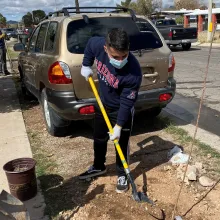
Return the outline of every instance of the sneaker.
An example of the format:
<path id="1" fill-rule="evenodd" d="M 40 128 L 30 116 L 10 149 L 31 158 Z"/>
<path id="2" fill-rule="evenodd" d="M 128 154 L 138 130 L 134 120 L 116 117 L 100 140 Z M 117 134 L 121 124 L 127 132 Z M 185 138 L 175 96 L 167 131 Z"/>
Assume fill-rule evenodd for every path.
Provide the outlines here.
<path id="1" fill-rule="evenodd" d="M 88 170 L 80 175 L 79 174 L 79 179 L 84 180 L 88 178 L 93 178 L 91 177 L 99 176 L 106 173 L 106 168 L 102 169 L 97 169 L 93 166 L 91 166 Z"/>
<path id="2" fill-rule="evenodd" d="M 11 73 L 7 71 L 5 72 L 5 76 L 12 74 Z"/>
<path id="3" fill-rule="evenodd" d="M 118 193 L 122 193 L 127 191 L 128 189 L 128 181 L 126 176 L 119 176 L 117 181 L 116 192 Z"/>

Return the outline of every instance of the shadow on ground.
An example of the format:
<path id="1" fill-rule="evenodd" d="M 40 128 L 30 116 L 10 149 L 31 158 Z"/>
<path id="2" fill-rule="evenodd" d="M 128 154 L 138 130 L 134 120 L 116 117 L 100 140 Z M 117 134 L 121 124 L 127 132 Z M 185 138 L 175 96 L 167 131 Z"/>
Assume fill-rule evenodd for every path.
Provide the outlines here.
<path id="1" fill-rule="evenodd" d="M 174 52 L 188 52 L 188 51 L 184 51 L 181 46 L 176 46 L 178 47 L 170 47 L 171 51 Z M 192 47 L 192 49 L 191 47 L 189 51 L 196 51 L 201 50 L 202 49 L 197 47 Z"/>
<path id="2" fill-rule="evenodd" d="M 83 181 L 78 179 L 78 175 L 65 180 L 61 176 L 55 175 L 44 175 L 39 177 L 45 198 L 48 214 L 53 217 L 57 216 L 64 211 L 72 210 L 71 217 L 67 218 L 70 219 L 78 212 L 79 208 L 84 206 L 94 200 L 98 194 L 105 194 L 105 184 L 96 185 L 88 194 L 87 192 L 92 182 Z M 146 172 L 158 166 L 167 162 L 168 161 L 167 156 L 168 151 L 174 146 L 174 143 L 165 140 L 157 136 L 153 136 L 148 138 L 144 139 L 137 144 L 138 150 L 131 154 L 130 159 L 130 165 L 134 164 L 132 172 L 134 179 L 139 179 L 139 186 L 140 184 L 140 178 L 141 180 L 142 190 L 145 194 L 147 191 L 147 179 Z M 106 166 L 108 171 L 107 176 L 115 176 L 115 163 L 111 163 Z M 125 194 L 121 194 L 122 198 L 126 199 L 127 198 Z M 114 190 L 112 193 L 115 194 Z"/>
<path id="3" fill-rule="evenodd" d="M 32 97 L 31 98 L 27 98 L 25 99 L 21 92 L 19 80 L 19 77 L 14 77 L 10 75 L 8 76 L 0 76 L 0 113 L 8 113 L 18 111 L 20 111 L 21 105 L 24 110 L 25 110 L 29 109 L 37 105 L 39 105 L 38 104 L 37 100 Z"/>

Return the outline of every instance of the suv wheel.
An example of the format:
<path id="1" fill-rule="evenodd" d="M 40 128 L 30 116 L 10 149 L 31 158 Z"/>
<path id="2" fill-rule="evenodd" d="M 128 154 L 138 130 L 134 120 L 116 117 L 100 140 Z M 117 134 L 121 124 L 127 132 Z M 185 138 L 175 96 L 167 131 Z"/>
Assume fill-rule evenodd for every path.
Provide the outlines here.
<path id="1" fill-rule="evenodd" d="M 29 99 L 35 97 L 31 94 L 33 93 L 30 93 L 28 89 L 27 89 L 25 85 L 24 80 L 23 74 L 20 68 L 19 69 L 20 77 L 20 81 L 21 89 L 23 96 L 25 99 Z"/>
<path id="2" fill-rule="evenodd" d="M 62 119 L 50 106 L 48 103 L 47 98 L 46 91 L 47 90 L 43 89 L 41 95 L 41 103 L 43 111 L 45 122 L 47 129 L 49 134 L 53 136 L 64 136 L 67 134 L 70 123 L 70 121 Z"/>
<path id="3" fill-rule="evenodd" d="M 191 47 L 191 43 L 186 43 L 188 44 L 182 44 L 182 49 L 185 51 L 189 50 Z"/>

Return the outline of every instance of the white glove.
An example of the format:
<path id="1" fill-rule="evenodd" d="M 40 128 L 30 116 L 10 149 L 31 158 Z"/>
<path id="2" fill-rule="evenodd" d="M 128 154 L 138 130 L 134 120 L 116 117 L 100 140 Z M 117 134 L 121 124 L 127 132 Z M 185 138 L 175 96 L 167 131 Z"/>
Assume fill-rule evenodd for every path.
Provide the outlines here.
<path id="1" fill-rule="evenodd" d="M 91 68 L 91 67 L 82 66 L 81 70 L 81 74 L 84 78 L 85 76 L 85 78 L 88 82 L 88 78 L 91 76 L 93 76 L 93 72 Z"/>
<path id="2" fill-rule="evenodd" d="M 116 124 L 113 129 L 113 133 L 111 135 L 109 132 L 109 137 L 111 141 L 114 141 L 115 139 L 119 140 L 121 135 L 121 132 L 122 128 Z"/>

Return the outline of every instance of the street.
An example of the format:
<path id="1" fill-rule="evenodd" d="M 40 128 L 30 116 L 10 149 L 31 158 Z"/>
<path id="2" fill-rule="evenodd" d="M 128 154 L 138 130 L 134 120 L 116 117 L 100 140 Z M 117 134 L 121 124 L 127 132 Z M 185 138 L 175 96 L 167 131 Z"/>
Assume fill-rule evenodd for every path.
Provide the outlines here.
<path id="1" fill-rule="evenodd" d="M 194 124 L 196 123 L 200 100 L 203 87 L 204 75 L 207 63 L 208 56 L 208 52 L 209 48 L 198 48 L 193 48 L 189 51 L 183 51 L 179 48 L 173 49 L 176 61 L 175 78 L 177 82 L 177 93 L 173 101 L 169 104 L 165 110 L 179 118 L 189 123 Z M 207 81 L 207 86 L 203 105 L 199 125 L 203 129 L 219 136 L 220 134 L 220 100 L 219 96 L 220 92 L 220 76 L 219 72 L 220 64 L 220 49 L 213 49 L 212 52 L 209 69 Z"/>
<path id="2" fill-rule="evenodd" d="M 200 100 L 202 89 L 203 89 L 204 73 L 206 68 L 208 56 L 208 52 L 209 48 L 193 48 L 189 51 L 183 51 L 180 49 L 173 50 L 176 60 L 175 77 L 177 81 L 177 93 L 187 97 L 195 98 Z M 218 111 L 219 111 L 220 107 L 220 101 L 219 97 L 220 91 L 220 76 L 219 72 L 220 66 L 220 49 L 212 49 L 212 51 L 207 81 L 207 86 L 204 103 L 207 106 Z"/>

